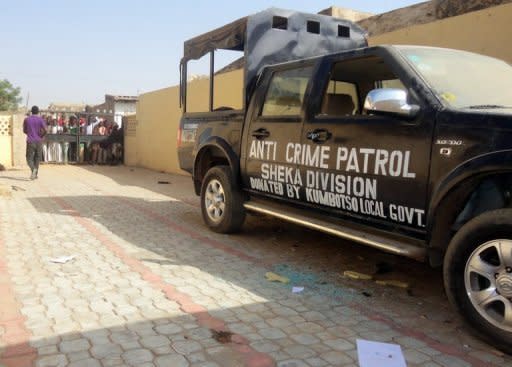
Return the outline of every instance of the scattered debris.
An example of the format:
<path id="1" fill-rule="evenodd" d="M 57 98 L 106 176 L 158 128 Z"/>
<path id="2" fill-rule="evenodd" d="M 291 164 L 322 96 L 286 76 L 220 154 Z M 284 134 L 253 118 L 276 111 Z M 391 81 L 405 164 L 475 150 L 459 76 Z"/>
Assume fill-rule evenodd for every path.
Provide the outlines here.
<path id="1" fill-rule="evenodd" d="M 366 291 L 363 291 L 362 294 L 366 297 L 372 297 L 372 294 Z"/>
<path id="2" fill-rule="evenodd" d="M 360 367 L 406 367 L 406 363 L 400 345 L 369 341 L 365 340 L 357 339 L 357 352 Z"/>
<path id="3" fill-rule="evenodd" d="M 409 283 L 404 282 L 397 280 L 377 280 L 376 283 L 380 285 L 388 286 L 392 286 L 401 288 L 405 289 L 409 288 Z"/>
<path id="4" fill-rule="evenodd" d="M 170 184 L 170 182 L 168 181 L 159 181 L 156 183 L 161 184 Z"/>
<path id="5" fill-rule="evenodd" d="M 289 278 L 282 276 L 272 272 L 267 272 L 265 275 L 265 276 L 268 281 L 275 282 L 280 282 L 286 284 L 290 282 Z"/>
<path id="6" fill-rule="evenodd" d="M 354 279 L 365 280 L 370 280 L 373 278 L 372 275 L 365 274 L 354 271 L 352 271 L 346 270 L 348 271 L 344 271 L 343 275 L 350 278 Z"/>
<path id="7" fill-rule="evenodd" d="M 68 256 L 62 256 L 55 258 L 50 258 L 49 261 L 55 263 L 64 264 L 74 259 L 75 257 L 75 255 L 72 255 Z"/>
<path id="8" fill-rule="evenodd" d="M 300 286 L 296 286 L 292 287 L 292 293 L 302 293 L 300 292 L 304 291 L 304 287 Z"/>
<path id="9" fill-rule="evenodd" d="M 27 191 L 23 188 L 18 186 L 13 185 L 11 186 L 12 190 L 17 191 Z"/>
<path id="10" fill-rule="evenodd" d="M 216 340 L 218 342 L 222 344 L 230 343 L 233 335 L 234 334 L 228 331 L 220 331 L 212 329 L 210 329 L 210 330 L 212 334 L 212 338 Z"/>

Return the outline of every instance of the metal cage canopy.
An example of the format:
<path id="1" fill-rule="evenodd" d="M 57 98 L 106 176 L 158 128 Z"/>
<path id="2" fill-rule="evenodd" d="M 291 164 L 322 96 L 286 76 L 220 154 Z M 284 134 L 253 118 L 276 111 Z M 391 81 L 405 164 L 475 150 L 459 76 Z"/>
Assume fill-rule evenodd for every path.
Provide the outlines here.
<path id="1" fill-rule="evenodd" d="M 271 8 L 261 12 L 242 18 L 224 26 L 191 39 L 184 43 L 184 55 L 181 61 L 182 100 L 186 99 L 187 62 L 201 57 L 218 49 L 243 51 L 245 62 L 244 98 L 246 106 L 258 74 L 264 66 L 342 51 L 367 46 L 366 32 L 353 22 L 324 15 L 304 13 L 295 11 L 275 8 Z M 213 64 L 209 78 L 213 80 Z"/>

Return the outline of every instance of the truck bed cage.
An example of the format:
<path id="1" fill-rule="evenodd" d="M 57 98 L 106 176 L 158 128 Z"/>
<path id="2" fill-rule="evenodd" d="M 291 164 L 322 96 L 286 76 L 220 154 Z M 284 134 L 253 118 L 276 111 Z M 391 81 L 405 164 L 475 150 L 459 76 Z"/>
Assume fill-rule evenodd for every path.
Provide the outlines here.
<path id="1" fill-rule="evenodd" d="M 196 60 L 210 53 L 210 112 L 213 108 L 214 58 L 214 51 L 218 49 L 240 51 L 244 52 L 244 107 L 246 107 L 258 75 L 265 66 L 357 48 L 367 46 L 365 31 L 353 22 L 324 15 L 304 13 L 276 8 L 271 8 L 243 18 L 188 40 L 184 44 L 184 51 L 180 66 L 180 101 L 186 109 L 187 62 L 191 60 Z"/>

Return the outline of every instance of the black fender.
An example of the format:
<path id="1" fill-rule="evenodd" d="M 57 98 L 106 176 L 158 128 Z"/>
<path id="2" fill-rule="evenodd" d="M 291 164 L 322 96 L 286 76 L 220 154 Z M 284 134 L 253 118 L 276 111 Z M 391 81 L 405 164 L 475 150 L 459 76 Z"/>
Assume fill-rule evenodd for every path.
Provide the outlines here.
<path id="1" fill-rule="evenodd" d="M 482 179 L 493 175 L 512 174 L 512 150 L 502 150 L 477 156 L 461 164 L 448 173 L 436 187 L 433 192 L 429 207 L 427 221 L 427 232 L 429 235 L 429 242 L 431 247 L 437 247 L 443 249 L 447 246 L 447 239 L 446 234 L 440 233 L 437 224 L 442 223 L 447 220 L 453 221 L 453 216 L 458 214 L 457 210 L 460 210 L 460 204 L 467 199 Z"/>
<path id="2" fill-rule="evenodd" d="M 213 148 L 216 151 L 220 153 L 227 162 L 232 174 L 236 181 L 232 183 L 237 185 L 240 181 L 240 159 L 233 149 L 230 144 L 223 139 L 217 136 L 212 136 L 200 144 L 196 154 L 193 169 L 193 178 L 195 185 L 196 195 L 200 190 L 201 183 L 203 175 L 207 172 L 201 172 L 201 168 L 200 164 L 201 160 L 207 152 Z"/>

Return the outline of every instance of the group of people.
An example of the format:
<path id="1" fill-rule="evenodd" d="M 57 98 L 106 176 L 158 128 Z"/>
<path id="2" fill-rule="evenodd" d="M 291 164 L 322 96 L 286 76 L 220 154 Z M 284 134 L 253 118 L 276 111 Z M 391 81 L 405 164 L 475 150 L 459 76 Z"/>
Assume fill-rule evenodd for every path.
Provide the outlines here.
<path id="1" fill-rule="evenodd" d="M 66 163 L 70 161 L 79 163 L 102 164 L 118 164 L 122 162 L 123 145 L 123 133 L 118 124 L 96 116 L 81 117 L 71 114 L 67 116 L 63 113 L 40 115 L 38 106 L 32 106 L 31 115 L 25 119 L 23 128 L 27 138 L 27 161 L 32 172 L 31 179 L 36 179 L 38 174 L 39 162 Z M 92 136 L 79 143 L 72 136 L 85 135 Z M 57 137 L 66 133 L 68 137 Z"/>
<path id="2" fill-rule="evenodd" d="M 51 114 L 44 114 L 41 116 L 46 123 L 48 132 L 50 134 L 64 134 L 97 135 L 110 135 L 115 129 L 120 127 L 114 122 L 112 122 L 105 118 L 97 116 L 79 117 L 75 114 L 57 113 Z"/>

